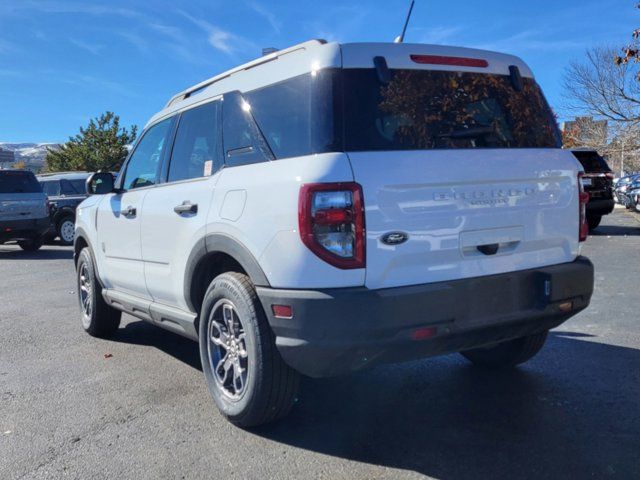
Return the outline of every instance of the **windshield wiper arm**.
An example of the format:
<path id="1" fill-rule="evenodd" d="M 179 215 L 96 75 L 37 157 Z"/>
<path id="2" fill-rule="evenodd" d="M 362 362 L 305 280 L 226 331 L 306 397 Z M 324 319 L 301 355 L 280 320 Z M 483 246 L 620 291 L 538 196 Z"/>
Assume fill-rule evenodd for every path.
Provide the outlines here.
<path id="1" fill-rule="evenodd" d="M 466 129 L 455 130 L 449 133 L 444 133 L 437 136 L 440 138 L 451 138 L 458 139 L 469 138 L 473 138 L 488 134 L 495 133 L 495 128 L 491 126 L 487 126 L 483 127 L 479 127 Z"/>

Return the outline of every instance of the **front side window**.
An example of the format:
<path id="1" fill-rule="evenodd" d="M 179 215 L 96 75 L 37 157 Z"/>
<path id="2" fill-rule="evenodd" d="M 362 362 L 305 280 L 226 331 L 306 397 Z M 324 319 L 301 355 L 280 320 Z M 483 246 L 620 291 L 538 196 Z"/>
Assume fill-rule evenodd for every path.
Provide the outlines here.
<path id="1" fill-rule="evenodd" d="M 344 69 L 343 74 L 345 151 L 440 149 L 467 148 L 558 148 L 561 143 L 555 119 L 540 89 L 533 79 L 523 78 L 523 87 L 519 92 L 512 84 L 510 77 L 506 75 L 420 70 L 391 70 L 389 84 L 381 83 L 375 69 Z"/>
<path id="2" fill-rule="evenodd" d="M 170 161 L 168 176 L 168 181 L 171 182 L 207 176 L 212 175 L 221 165 L 220 155 L 221 149 L 218 123 L 220 102 L 216 101 L 188 110 L 181 115 Z"/>
<path id="3" fill-rule="evenodd" d="M 167 119 L 153 126 L 144 133 L 142 138 L 136 147 L 131 157 L 128 162 L 122 184 L 122 188 L 127 190 L 154 185 L 157 181 L 163 153 L 167 141 L 167 137 L 172 124 L 172 119 Z"/>

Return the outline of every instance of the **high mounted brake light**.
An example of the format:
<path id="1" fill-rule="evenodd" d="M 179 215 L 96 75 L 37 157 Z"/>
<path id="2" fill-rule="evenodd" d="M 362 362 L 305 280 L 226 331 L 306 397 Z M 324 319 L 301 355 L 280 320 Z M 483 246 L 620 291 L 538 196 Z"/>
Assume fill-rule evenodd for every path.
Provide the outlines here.
<path id="1" fill-rule="evenodd" d="M 300 190 L 299 201 L 299 223 L 300 235 L 303 242 L 313 253 L 326 262 L 340 269 L 356 269 L 365 267 L 365 246 L 364 211 L 362 190 L 359 184 L 352 182 L 343 183 L 324 183 L 303 185 Z"/>
<path id="2" fill-rule="evenodd" d="M 413 62 L 421 64 L 456 66 L 486 68 L 490 65 L 486 60 L 473 58 L 445 56 L 429 55 L 415 55 L 413 54 L 409 56 Z"/>

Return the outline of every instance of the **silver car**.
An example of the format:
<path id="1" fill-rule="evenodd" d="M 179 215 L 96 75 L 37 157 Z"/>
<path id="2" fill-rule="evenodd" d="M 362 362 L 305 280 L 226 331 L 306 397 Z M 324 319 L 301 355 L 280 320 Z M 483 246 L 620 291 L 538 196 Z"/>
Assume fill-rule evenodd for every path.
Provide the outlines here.
<path id="1" fill-rule="evenodd" d="M 50 225 L 49 208 L 47 198 L 33 173 L 25 170 L 0 170 L 0 244 L 12 241 L 16 241 L 23 250 L 30 251 L 38 250 L 42 246 L 43 240 L 43 235 L 48 229 Z"/>

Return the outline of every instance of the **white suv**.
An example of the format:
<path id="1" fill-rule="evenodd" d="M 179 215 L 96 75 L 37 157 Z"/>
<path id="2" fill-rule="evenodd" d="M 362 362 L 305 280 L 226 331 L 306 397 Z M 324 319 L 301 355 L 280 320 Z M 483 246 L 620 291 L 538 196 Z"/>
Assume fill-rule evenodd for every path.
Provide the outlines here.
<path id="1" fill-rule="evenodd" d="M 375 365 L 459 351 L 474 363 L 491 367 L 513 366 L 538 353 L 549 330 L 588 306 L 593 288 L 593 265 L 580 254 L 579 242 L 586 237 L 585 196 L 580 183 L 581 167 L 570 151 L 562 151 L 554 117 L 528 67 L 514 56 L 469 49 L 407 44 L 342 44 L 311 41 L 266 56 L 215 77 L 178 94 L 148 123 L 114 183 L 110 173 L 96 173 L 87 183 L 92 194 L 77 211 L 75 251 L 83 327 L 98 337 L 116 332 L 122 311 L 198 341 L 206 381 L 219 410 L 234 423 L 251 427 L 284 416 L 294 403 L 300 374 L 319 377 L 352 372 Z"/>

